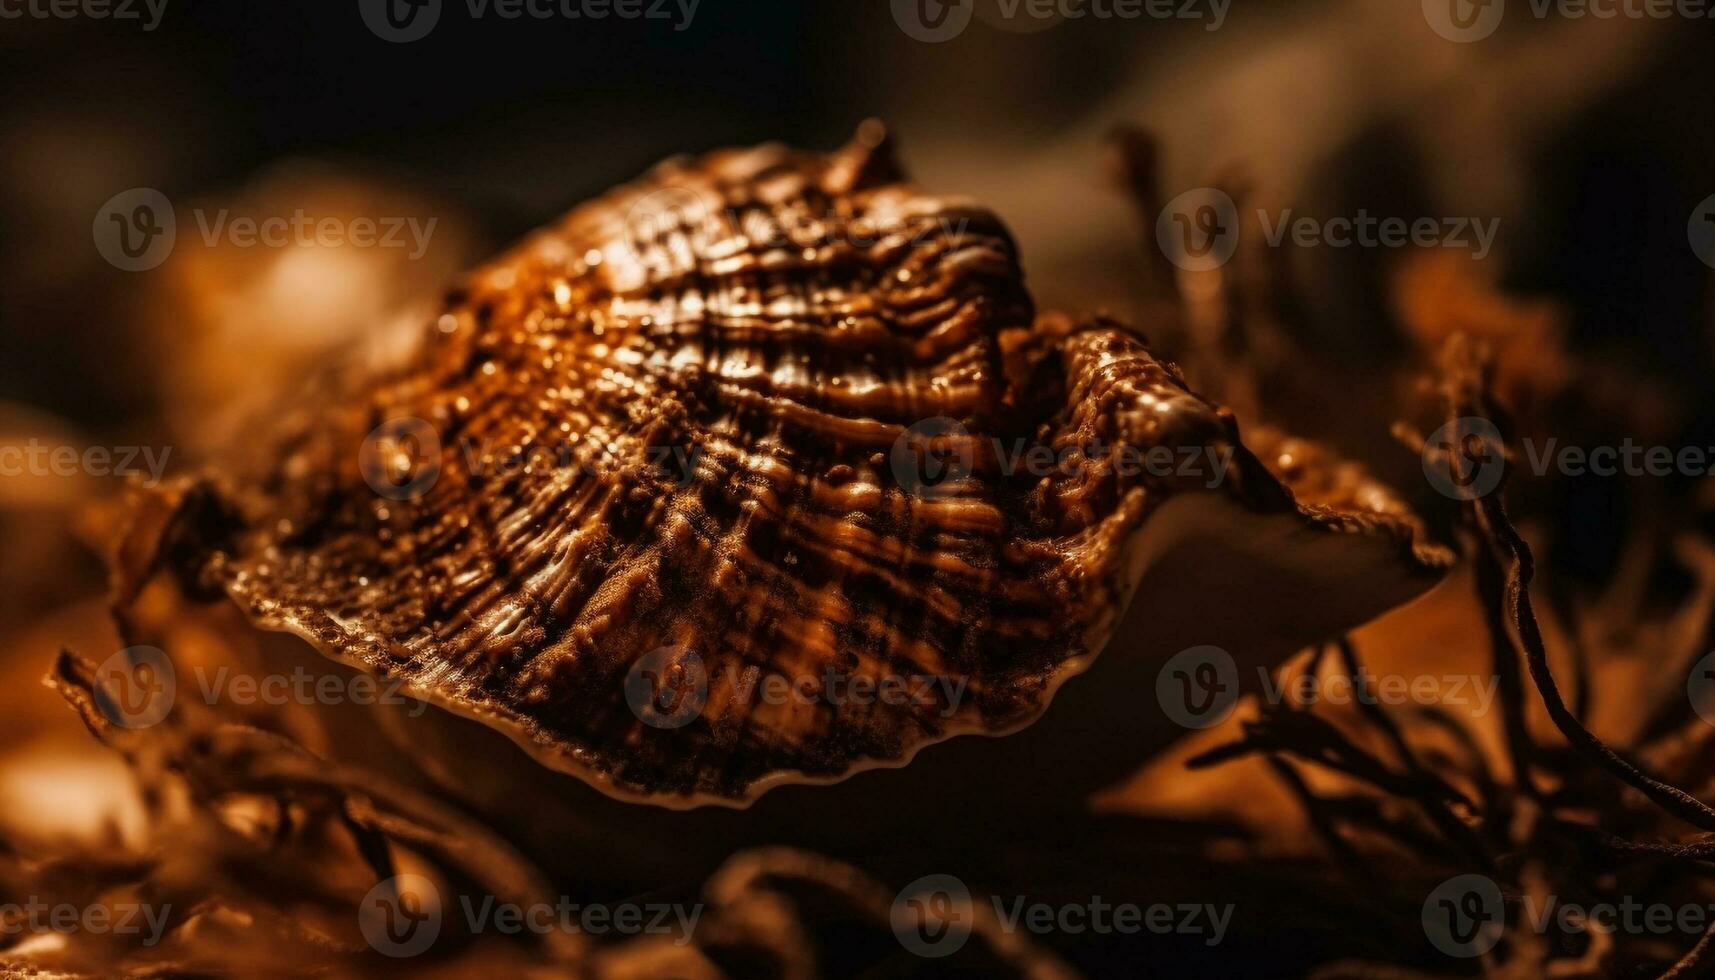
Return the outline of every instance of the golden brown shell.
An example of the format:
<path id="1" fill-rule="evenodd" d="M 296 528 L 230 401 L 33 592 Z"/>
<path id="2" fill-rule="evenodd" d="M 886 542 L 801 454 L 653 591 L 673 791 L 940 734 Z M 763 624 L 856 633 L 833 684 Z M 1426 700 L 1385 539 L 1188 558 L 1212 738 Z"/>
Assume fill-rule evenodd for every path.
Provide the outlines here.
<path id="1" fill-rule="evenodd" d="M 1309 510 L 1241 444 L 1232 417 L 1197 398 L 1135 335 L 1112 321 L 1035 317 L 1010 237 L 996 216 L 971 203 L 928 196 L 902 182 L 878 128 L 866 127 L 850 147 L 828 156 L 769 146 L 664 163 L 642 180 L 585 205 L 472 276 L 430 332 L 415 362 L 288 426 L 263 468 L 204 488 L 225 518 L 200 534 L 202 572 L 264 626 L 298 633 L 332 657 L 408 681 L 421 696 L 504 730 L 544 762 L 616 794 L 668 803 L 741 802 L 780 782 L 816 782 L 907 760 L 921 747 L 960 733 L 1003 734 L 1029 722 L 1106 645 L 1140 573 L 1131 546 L 1159 504 L 1177 494 L 1214 494 L 1297 524 L 1384 537 L 1400 565 L 1422 570 L 1438 562 L 1402 505 L 1379 490 Z M 1139 473 L 1096 447 L 1165 448 L 1174 471 Z M 949 480 L 926 484 L 915 466 L 923 449 L 952 467 Z M 1223 474 L 1179 471 L 1194 451 L 1229 459 Z M 1046 448 L 1054 467 L 1020 466 L 1013 451 Z M 854 680 L 875 693 L 895 678 L 895 698 L 852 696 Z"/>

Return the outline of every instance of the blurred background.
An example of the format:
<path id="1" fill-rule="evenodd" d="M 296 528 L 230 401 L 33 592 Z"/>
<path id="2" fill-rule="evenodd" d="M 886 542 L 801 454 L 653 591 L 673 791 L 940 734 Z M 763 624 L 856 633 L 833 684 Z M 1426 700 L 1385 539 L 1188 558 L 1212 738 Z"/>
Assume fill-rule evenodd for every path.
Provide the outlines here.
<path id="1" fill-rule="evenodd" d="M 349 351 L 393 351 L 434 318 L 436 302 L 459 272 L 579 202 L 673 154 L 773 140 L 832 150 L 872 115 L 889 123 L 909 173 L 928 189 L 977 197 L 1011 224 L 1040 307 L 1122 314 L 1185 364 L 1194 385 L 1234 404 L 1247 424 L 1266 421 L 1326 440 L 1422 502 L 1421 460 L 1389 436 L 1440 340 L 1457 328 L 1485 335 L 1500 351 L 1498 383 L 1527 430 L 1600 440 L 1715 446 L 1711 248 L 1700 254 L 1687 229 L 1715 186 L 1715 30 L 1689 19 L 1536 17 L 1518 0 L 1493 35 L 1465 43 L 1437 32 L 1430 4 L 1340 0 L 1192 2 L 1190 19 L 1022 18 L 987 0 L 952 38 L 926 42 L 904 3 L 707 0 L 638 19 L 505 18 L 448 0 L 427 36 L 402 43 L 369 26 L 359 2 L 253 3 L 168 0 L 157 25 L 76 15 L 0 18 L 0 446 L 153 447 L 175 473 L 237 436 L 245 408 Z M 101 505 L 123 481 L 89 472 L 0 476 L 0 672 L 21 695 L 0 722 L 0 828 L 17 841 L 126 830 L 139 811 L 115 781 L 106 796 L 77 789 L 123 765 L 95 748 L 57 696 L 35 683 L 62 646 L 103 654 L 117 644 L 105 619 Z M 1204 185 L 1223 188 L 1247 208 L 1315 215 L 1464 216 L 1500 222 L 1493 250 L 1479 260 L 1456 250 L 1261 247 L 1251 227 L 1224 277 L 1173 276 L 1185 310 L 1166 311 L 1154 223 L 1159 202 Z M 1525 491 L 1525 508 L 1566 591 L 1630 590 L 1626 609 L 1675 608 L 1695 586 L 1684 567 L 1624 569 L 1640 523 L 1700 527 L 1714 494 L 1692 477 L 1663 483 L 1570 478 Z M 428 230 L 422 249 L 301 244 L 248 248 L 203 230 L 217 219 L 302 213 L 311 217 L 407 219 Z M 110 262 L 112 201 L 140 187 L 160 192 L 178 218 L 172 253 L 142 272 Z M 1132 126 L 1154 138 L 1154 198 L 1127 187 L 1113 135 Z M 1220 796 L 1173 781 L 1166 809 L 1195 810 Z"/>
<path id="2" fill-rule="evenodd" d="M 662 7 L 659 19 L 508 19 L 449 1 L 424 38 L 394 44 L 367 27 L 356 0 L 328 7 L 168 2 L 157 21 L 137 0 L 138 21 L 25 17 L 0 21 L 0 319 L 0 398 L 91 435 L 204 412 L 225 393 L 251 390 L 245 372 L 278 369 L 253 342 L 307 356 L 398 318 L 420 317 L 457 269 L 669 154 L 768 140 L 832 149 L 869 115 L 892 125 L 911 173 L 935 191 L 971 194 L 996 209 L 1017 232 L 1034 292 L 1044 306 L 1126 312 L 1170 348 L 1148 311 L 1149 237 L 1107 171 L 1105 140 L 1118 124 L 1144 125 L 1158 137 L 1165 196 L 1210 183 L 1245 187 L 1249 203 L 1304 215 L 1469 215 L 1500 220 L 1500 236 L 1476 274 L 1523 298 L 1553 305 L 1571 344 L 1616 358 L 1675 388 L 1699 393 L 1709 357 L 1708 269 L 1687 246 L 1686 219 L 1714 189 L 1709 25 L 1677 19 L 1534 18 L 1524 5 L 1479 43 L 1447 41 L 1418 5 L 1329 0 L 1183 5 L 1189 19 L 1029 18 L 1000 0 L 979 0 L 963 31 L 933 44 L 913 38 L 889 3 L 719 2 Z M 91 247 L 92 223 L 107 201 L 132 188 L 151 188 L 198 215 L 415 215 L 438 222 L 421 258 L 404 249 L 208 247 L 188 212 L 169 260 L 145 273 L 119 271 Z M 1323 360 L 1364 372 L 1406 347 L 1394 285 L 1399 249 L 1280 249 L 1275 257 L 1294 272 L 1297 338 Z M 1330 400 L 1288 407 L 1337 423 L 1351 416 Z"/>

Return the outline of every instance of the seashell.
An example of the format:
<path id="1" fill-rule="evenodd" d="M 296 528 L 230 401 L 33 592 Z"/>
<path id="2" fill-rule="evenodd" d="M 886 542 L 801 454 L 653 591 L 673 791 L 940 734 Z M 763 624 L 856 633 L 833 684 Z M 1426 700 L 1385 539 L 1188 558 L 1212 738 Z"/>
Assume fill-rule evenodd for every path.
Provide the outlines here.
<path id="1" fill-rule="evenodd" d="M 403 682 L 443 711 L 385 723 L 429 771 L 488 811 L 508 812 L 517 834 L 590 863 L 626 850 L 615 829 L 716 860 L 741 838 L 829 846 L 829 827 L 970 831 L 996 822 L 995 793 L 1080 794 L 1120 778 L 1175 732 L 1154 697 L 1161 659 L 1189 643 L 1222 643 L 1258 664 L 1360 623 L 1422 592 L 1449 561 L 1399 499 L 1359 472 L 1272 436 L 1260 456 L 1245 447 L 1232 415 L 1198 398 L 1138 334 L 1112 319 L 1035 315 L 1012 238 L 995 215 L 968 200 L 929 196 L 905 182 L 881 127 L 866 123 L 852 144 L 828 156 L 773 146 L 674 160 L 570 214 L 471 276 L 454 294 L 408 369 L 358 381 L 254 440 L 261 451 L 151 502 L 131 544 L 119 604 L 164 564 L 200 599 L 231 599 L 263 630 L 295 635 L 335 662 Z"/>

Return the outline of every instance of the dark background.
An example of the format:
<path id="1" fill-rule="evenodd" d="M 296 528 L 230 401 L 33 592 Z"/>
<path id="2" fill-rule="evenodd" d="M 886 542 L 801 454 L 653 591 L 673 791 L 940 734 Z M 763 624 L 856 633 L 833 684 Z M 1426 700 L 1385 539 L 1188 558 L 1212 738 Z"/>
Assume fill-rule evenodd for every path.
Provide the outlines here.
<path id="1" fill-rule="evenodd" d="M 1256 202 L 1313 215 L 1468 215 L 1501 219 L 1500 243 L 1483 268 L 1507 294 L 1556 312 L 1578 357 L 1616 371 L 1599 389 L 1582 377 L 1560 396 L 1555 433 L 1587 445 L 1634 435 L 1674 445 L 1715 445 L 1715 399 L 1711 399 L 1711 270 L 1687 247 L 1686 220 L 1715 186 L 1715 22 L 1536 22 L 1514 15 L 1492 40 L 1459 46 L 1429 31 L 1414 0 L 1236 0 L 1221 31 L 1179 22 L 1070 22 L 1025 35 L 976 21 L 955 41 L 925 45 L 899 30 L 885 0 L 702 0 L 684 32 L 668 21 L 469 20 L 462 0 L 449 0 L 431 36 L 402 46 L 377 39 L 361 21 L 356 0 L 169 0 L 160 28 L 82 20 L 0 20 L 0 438 L 59 431 L 80 442 L 172 444 L 175 466 L 195 461 L 194 428 L 223 387 L 190 394 L 187 378 L 212 372 L 248 389 L 273 361 L 313 368 L 303 353 L 352 341 L 371 327 L 365 305 L 342 317 L 322 308 L 347 296 L 316 284 L 283 294 L 246 292 L 278 255 L 203 256 L 189 215 L 181 214 L 178 251 L 157 271 L 126 274 L 101 261 L 90 228 L 104 201 L 131 187 L 157 187 L 179 205 L 238 206 L 263 214 L 318 207 L 336 176 L 348 207 L 372 215 L 400 207 L 441 220 L 434 261 L 400 269 L 384 303 L 434 297 L 457 270 L 669 154 L 768 140 L 832 149 L 870 115 L 890 122 L 907 166 L 929 188 L 979 197 L 1013 226 L 1041 305 L 1126 312 L 1176 354 L 1144 306 L 1148 261 L 1128 202 L 1107 179 L 1106 135 L 1124 122 L 1160 135 L 1166 195 L 1217 181 L 1254 187 Z M 1365 396 L 1414 364 L 1388 285 L 1395 254 L 1320 248 L 1282 256 L 1298 281 L 1295 339 L 1319 366 L 1318 389 L 1265 400 L 1266 417 L 1329 440 L 1422 494 L 1417 457 L 1388 449 L 1392 409 Z M 1571 532 L 1550 559 L 1587 581 L 1610 575 L 1636 485 L 1573 479 L 1526 503 Z M 94 561 L 57 580 L 46 566 L 67 550 L 60 529 L 8 557 L 0 612 L 52 607 L 100 585 Z M 32 684 L 46 659 L 33 649 L 26 661 Z M 6 533 L 42 523 L 28 508 Z M 314 319 L 312 338 L 289 334 Z"/>
<path id="2" fill-rule="evenodd" d="M 1269 181 L 1283 139 L 1295 144 L 1275 195 L 1306 210 L 1459 213 L 1461 183 L 1493 183 L 1496 145 L 1521 143 L 1510 162 L 1526 179 L 1479 202 L 1503 217 L 1508 285 L 1570 303 L 1580 338 L 1621 341 L 1626 354 L 1675 375 L 1707 364 L 1704 302 L 1709 272 L 1685 250 L 1684 217 L 1715 185 L 1709 22 L 1539 24 L 1517 15 L 1492 40 L 1457 46 L 1432 35 L 1414 9 L 1382 14 L 1355 3 L 1237 3 L 1217 33 L 1197 23 L 1071 21 L 1029 35 L 995 29 L 979 18 L 955 41 L 924 45 L 897 29 L 886 3 L 704 0 L 682 33 L 670 21 L 470 19 L 463 2 L 449 2 L 435 31 L 413 44 L 387 44 L 365 29 L 354 2 L 249 3 L 170 0 L 159 29 L 84 20 L 0 20 L 0 393 L 96 425 L 123 421 L 149 389 L 112 362 L 91 373 L 91 344 L 110 361 L 125 339 L 111 304 L 145 278 L 108 271 L 87 246 L 89 217 L 114 192 L 152 186 L 174 198 L 227 192 L 279 161 L 313 158 L 457 203 L 496 245 L 671 153 L 775 138 L 820 148 L 838 144 L 865 115 L 882 114 L 900 131 L 907 161 L 937 189 L 978 191 L 1014 222 L 1037 280 L 1065 265 L 1104 287 L 1054 301 L 1122 303 L 1129 237 L 1117 196 L 1102 215 L 1067 197 L 1100 184 L 1099 134 L 1120 120 L 1159 127 L 1178 183 L 1189 187 L 1224 167 L 1241 166 Z M 1316 300 L 1331 356 L 1385 347 L 1388 314 L 1370 290 L 1348 280 Z M 1345 280 L 1373 273 L 1378 257 L 1347 253 L 1334 257 Z"/>
<path id="3" fill-rule="evenodd" d="M 181 227 L 179 250 L 159 271 L 135 274 L 109 268 L 91 245 L 91 218 L 111 195 L 142 185 L 214 209 L 248 197 L 257 215 L 317 204 L 303 184 L 268 185 L 269 175 L 307 165 L 359 181 L 358 213 L 385 213 L 389 202 L 364 207 L 362 193 L 401 194 L 441 222 L 438 261 L 406 269 L 394 294 L 433 295 L 456 270 L 669 154 L 776 139 L 821 149 L 839 145 L 865 116 L 883 116 L 899 136 L 906 165 L 930 188 L 980 197 L 1014 226 L 1037 297 L 1044 305 L 1129 312 L 1172 355 L 1180 352 L 1138 311 L 1146 265 L 1131 209 L 1104 177 L 1106 133 L 1121 122 L 1149 127 L 1162 137 L 1166 193 L 1236 177 L 1256 189 L 1257 201 L 1307 214 L 1483 215 L 1503 221 L 1487 271 L 1506 290 L 1558 309 L 1577 350 L 1625 368 L 1674 407 L 1661 439 L 1715 445 L 1715 415 L 1709 402 L 1710 272 L 1686 246 L 1686 217 L 1715 187 L 1715 22 L 1537 21 L 1515 10 L 1493 39 L 1456 45 L 1431 33 L 1415 2 L 1237 0 L 1220 31 L 1181 21 L 1067 21 L 1031 34 L 997 29 L 979 15 L 956 40 L 928 45 L 905 35 L 884 1 L 701 0 L 686 31 L 670 20 L 471 19 L 462 0 L 448 0 L 436 29 L 420 42 L 388 44 L 365 28 L 355 0 L 307 3 L 170 0 L 157 30 L 112 20 L 0 20 L 0 402 L 25 413 L 24 429 L 66 425 L 90 440 L 137 436 L 188 444 L 183 417 L 209 410 L 180 389 L 185 343 L 200 343 L 194 302 L 233 271 L 193 267 L 191 227 Z M 1398 367 L 1405 353 L 1387 279 L 1392 253 L 1324 248 L 1288 254 L 1301 290 L 1300 342 L 1338 373 L 1358 379 Z M 1361 431 L 1340 399 L 1295 398 L 1269 406 L 1272 416 L 1367 456 L 1392 419 L 1366 418 Z M 1612 483 L 1573 486 L 1559 511 L 1568 521 L 1601 527 L 1618 508 Z M 1614 549 L 1595 533 L 1569 561 L 1599 578 Z M 302 344 L 365 329 L 357 313 Z M 242 340 L 220 356 L 262 359 L 269 351 Z M 177 400 L 178 426 L 160 424 Z"/>

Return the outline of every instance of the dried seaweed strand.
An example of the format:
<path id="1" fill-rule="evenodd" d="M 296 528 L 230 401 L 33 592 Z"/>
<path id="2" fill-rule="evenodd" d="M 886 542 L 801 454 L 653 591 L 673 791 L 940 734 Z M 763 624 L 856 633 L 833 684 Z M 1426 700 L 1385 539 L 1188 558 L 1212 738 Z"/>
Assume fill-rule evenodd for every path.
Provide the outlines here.
<path id="1" fill-rule="evenodd" d="M 1495 862 L 1493 854 L 1480 836 L 1451 810 L 1448 800 L 1456 801 L 1468 810 L 1475 811 L 1475 804 L 1444 780 L 1424 768 L 1398 724 L 1384 707 L 1374 698 L 1362 671 L 1360 661 L 1353 641 L 1348 635 L 1336 643 L 1344 667 L 1362 696 L 1358 700 L 1360 712 L 1371 720 L 1386 736 L 1408 770 L 1415 778 L 1440 784 L 1445 789 L 1444 793 L 1420 793 L 1414 799 L 1444 836 L 1460 845 L 1470 854 L 1479 858 L 1485 867 L 1492 868 Z"/>
<path id="2" fill-rule="evenodd" d="M 1677 980 L 1681 978 L 1697 976 L 1707 976 L 1714 972 L 1715 962 L 1711 962 L 1711 952 L 1715 950 L 1715 926 L 1712 926 L 1701 938 L 1694 948 L 1679 961 L 1662 974 L 1659 980 Z"/>
<path id="3" fill-rule="evenodd" d="M 174 718 L 146 729 L 125 730 L 113 725 L 97 706 L 93 695 L 97 666 L 82 657 L 64 651 L 49 679 L 99 740 L 131 756 L 142 742 L 162 753 L 173 769 L 184 777 L 194 796 L 205 804 L 233 791 L 316 801 L 356 830 L 359 851 L 381 879 L 387 876 L 391 862 L 383 841 L 392 841 L 416 849 L 483 887 L 487 892 L 522 907 L 552 902 L 554 891 L 545 876 L 491 830 L 427 796 L 372 772 L 327 763 L 284 736 L 233 723 L 191 724 L 176 713 Z M 583 945 L 573 934 L 553 933 L 541 945 L 557 961 L 570 963 L 583 957 Z"/>
<path id="4" fill-rule="evenodd" d="M 1614 851 L 1633 853 L 1653 854 L 1680 860 L 1702 862 L 1715 862 L 1715 839 L 1706 838 L 1684 843 L 1677 843 L 1657 841 L 1636 841 L 1626 838 L 1622 838 L 1582 824 L 1561 823 L 1561 828 L 1587 837 L 1598 845 Z"/>
<path id="5" fill-rule="evenodd" d="M 1501 598 L 1506 615 L 1507 635 L 1518 656 L 1524 660 L 1552 721 L 1568 742 L 1669 813 L 1702 830 L 1715 831 L 1715 809 L 1685 791 L 1651 775 L 1625 759 L 1582 724 L 1565 703 L 1553 675 L 1528 588 L 1535 573 L 1533 554 L 1508 517 L 1504 496 L 1505 472 L 1497 490 L 1467 503 L 1467 513 L 1486 546 L 1483 553 L 1489 573 L 1503 584 Z M 1446 378 L 1450 418 L 1471 417 L 1494 418 L 1499 414 L 1487 403 L 1481 357 L 1462 336 L 1453 338 L 1445 352 Z M 1689 952 L 1661 976 L 1668 978 L 1702 975 L 1709 962 L 1715 931 L 1713 926 Z"/>
<path id="6" fill-rule="evenodd" d="M 1567 707 L 1548 663 L 1547 653 L 1528 589 L 1536 571 L 1531 551 L 1508 517 L 1504 500 L 1504 476 L 1501 488 L 1467 503 L 1467 509 L 1487 546 L 1485 553 L 1491 572 L 1498 574 L 1510 642 L 1524 661 L 1553 722 L 1568 742 L 1589 754 L 1612 773 L 1679 818 L 1703 830 L 1715 831 L 1715 810 L 1688 793 L 1642 771 L 1589 731 Z M 1450 417 L 1455 418 L 1473 416 L 1491 418 L 1498 414 L 1484 401 L 1479 358 L 1460 337 L 1448 346 Z"/>
<path id="7" fill-rule="evenodd" d="M 1292 766 L 1280 757 L 1272 755 L 1265 761 L 1299 801 L 1311 821 L 1312 828 L 1324 844 L 1351 876 L 1361 881 L 1370 892 L 1378 897 L 1384 894 L 1381 885 L 1371 866 L 1362 855 L 1341 833 L 1337 824 L 1321 805 L 1322 801 Z"/>
<path id="8" fill-rule="evenodd" d="M 1519 669 L 1519 657 L 1515 655 L 1502 599 L 1506 589 L 1504 577 L 1498 563 L 1478 561 L 1475 568 L 1475 591 L 1485 610 L 1491 650 L 1490 664 L 1497 681 L 1497 702 L 1501 708 L 1504 742 L 1512 771 L 1514 789 L 1539 802 L 1544 794 L 1536 784 L 1534 768 L 1542 752 L 1530 733 L 1526 717 L 1523 681 Z M 1505 795 L 1496 800 L 1499 819 L 1510 820 L 1511 802 Z"/>

